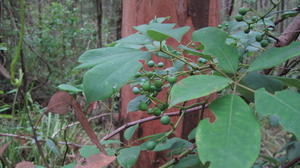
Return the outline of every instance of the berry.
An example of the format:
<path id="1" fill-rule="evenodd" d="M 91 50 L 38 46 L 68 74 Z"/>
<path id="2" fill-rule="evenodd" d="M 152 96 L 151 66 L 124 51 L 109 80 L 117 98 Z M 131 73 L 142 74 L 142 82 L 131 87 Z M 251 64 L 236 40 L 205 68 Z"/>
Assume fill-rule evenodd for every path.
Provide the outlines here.
<path id="1" fill-rule="evenodd" d="M 157 88 L 161 88 L 163 86 L 163 82 L 160 80 L 155 80 L 154 82 L 154 86 Z"/>
<path id="2" fill-rule="evenodd" d="M 139 72 L 137 72 L 134 77 L 137 78 L 141 77 L 142 74 Z"/>
<path id="3" fill-rule="evenodd" d="M 257 42 L 261 42 L 263 40 L 263 36 L 261 35 L 257 35 L 255 38 Z"/>
<path id="4" fill-rule="evenodd" d="M 166 110 L 168 108 L 168 104 L 164 103 L 165 104 L 159 104 L 158 106 L 162 112 L 163 111 Z"/>
<path id="5" fill-rule="evenodd" d="M 150 83 L 148 82 L 146 82 L 142 84 L 141 88 L 145 91 L 150 91 L 151 87 Z"/>
<path id="6" fill-rule="evenodd" d="M 258 17 L 256 16 L 254 16 L 251 18 L 252 22 L 257 22 L 258 21 Z"/>
<path id="7" fill-rule="evenodd" d="M 152 109 L 154 115 L 157 116 L 161 115 L 161 110 L 159 108 L 155 107 Z"/>
<path id="8" fill-rule="evenodd" d="M 250 32 L 250 29 L 248 28 L 244 30 L 244 33 L 247 34 Z"/>
<path id="9" fill-rule="evenodd" d="M 154 109 L 150 108 L 147 110 L 147 114 L 152 115 L 153 114 L 153 110 Z"/>
<path id="10" fill-rule="evenodd" d="M 199 63 L 203 63 L 203 64 L 207 62 L 207 60 L 203 58 L 199 58 L 198 61 Z"/>
<path id="11" fill-rule="evenodd" d="M 148 141 L 146 144 L 147 151 L 148 150 L 153 150 L 155 148 L 156 144 L 156 142 L 152 141 Z"/>
<path id="12" fill-rule="evenodd" d="M 139 109 L 139 110 L 143 111 L 147 111 L 148 107 L 148 106 L 145 102 L 141 102 L 138 107 Z"/>
<path id="13" fill-rule="evenodd" d="M 132 91 L 134 94 L 139 94 L 140 93 L 140 89 L 138 87 L 134 87 L 133 86 Z"/>
<path id="14" fill-rule="evenodd" d="M 240 22 L 244 20 L 242 15 L 237 15 L 236 17 L 235 15 L 235 20 L 238 22 Z"/>
<path id="15" fill-rule="evenodd" d="M 166 125 L 168 125 L 170 122 L 170 117 L 168 116 L 162 116 L 160 120 L 161 124 Z"/>
<path id="16" fill-rule="evenodd" d="M 164 67 L 164 63 L 163 62 L 159 62 L 157 65 L 157 67 L 161 68 Z"/>
<path id="17" fill-rule="evenodd" d="M 269 43 L 268 40 L 262 40 L 260 43 L 261 47 L 267 47 Z"/>
<path id="18" fill-rule="evenodd" d="M 156 91 L 157 88 L 153 85 L 150 86 L 150 91 L 152 92 Z"/>
<path id="19" fill-rule="evenodd" d="M 250 10 L 248 8 L 241 8 L 240 7 L 239 12 L 240 15 L 244 15 Z"/>
<path id="20" fill-rule="evenodd" d="M 171 84 L 174 84 L 176 82 L 177 78 L 176 76 L 168 76 L 166 80 Z"/>
<path id="21" fill-rule="evenodd" d="M 147 66 L 151 68 L 155 66 L 155 62 L 151 60 L 149 61 L 148 61 L 147 65 L 149 65 Z"/>
<path id="22" fill-rule="evenodd" d="M 148 78 L 150 78 L 154 76 L 155 74 L 156 73 L 149 71 L 151 72 L 149 72 L 146 74 Z"/>

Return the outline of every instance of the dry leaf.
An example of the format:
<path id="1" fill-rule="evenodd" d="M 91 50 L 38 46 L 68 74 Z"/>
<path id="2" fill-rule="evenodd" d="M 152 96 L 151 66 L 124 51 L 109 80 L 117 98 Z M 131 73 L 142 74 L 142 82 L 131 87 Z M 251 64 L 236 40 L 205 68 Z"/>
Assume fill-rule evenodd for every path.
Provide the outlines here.
<path id="1" fill-rule="evenodd" d="M 70 94 L 64 91 L 58 91 L 52 96 L 48 104 L 47 108 L 47 112 L 51 111 L 52 112 L 58 114 L 65 114 L 70 111 L 70 108 L 72 104 L 73 98 Z"/>
<path id="2" fill-rule="evenodd" d="M 0 74 L 2 74 L 5 78 L 10 79 L 10 75 L 8 71 L 6 70 L 4 66 L 0 64 Z"/>
<path id="3" fill-rule="evenodd" d="M 101 168 L 107 166 L 115 160 L 115 157 L 113 156 L 108 156 L 102 153 L 100 153 L 91 156 L 79 162 L 75 167 L 76 168 Z"/>
<path id="4" fill-rule="evenodd" d="M 31 162 L 27 161 L 23 161 L 19 163 L 18 163 L 15 168 L 35 168 L 34 164 Z"/>
<path id="5" fill-rule="evenodd" d="M 80 123 L 83 128 L 91 140 L 97 147 L 101 152 L 105 153 L 105 151 L 103 147 L 101 146 L 96 134 L 95 133 L 91 127 L 80 106 L 76 101 L 73 101 L 72 105 L 74 109 L 75 113 L 75 115 L 77 119 Z"/>
<path id="6" fill-rule="evenodd" d="M 1 158 L 4 152 L 11 143 L 12 142 L 9 142 L 5 144 L 1 147 L 0 148 L 0 156 Z"/>

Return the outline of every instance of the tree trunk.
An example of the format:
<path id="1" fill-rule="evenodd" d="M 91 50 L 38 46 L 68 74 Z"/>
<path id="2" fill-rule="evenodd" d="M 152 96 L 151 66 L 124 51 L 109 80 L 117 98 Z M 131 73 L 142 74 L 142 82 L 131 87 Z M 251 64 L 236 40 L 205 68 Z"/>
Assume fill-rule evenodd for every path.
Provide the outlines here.
<path id="1" fill-rule="evenodd" d="M 192 31 L 203 27 L 212 26 L 216 26 L 219 22 L 219 0 L 143 0 L 123 0 L 122 37 L 125 37 L 136 32 L 132 27 L 142 24 L 145 24 L 155 17 L 163 17 L 172 16 L 167 22 L 175 23 L 179 26 L 183 26 L 187 25 L 191 27 L 191 29 L 183 38 L 182 43 L 187 44 L 191 39 Z M 128 122 L 147 117 L 148 115 L 143 112 L 135 112 L 127 113 L 127 108 L 128 102 L 134 98 L 134 95 L 131 91 L 130 86 L 125 86 L 121 92 L 121 107 L 120 120 Z M 158 153 L 146 151 L 141 153 L 136 167 L 153 168 L 157 167 L 167 161 Z M 200 117 L 198 112 L 192 113 L 194 114 L 185 115 L 183 121 L 177 129 L 176 136 L 186 138 L 190 131 L 197 126 Z M 141 137 L 170 130 L 169 126 L 164 126 L 157 121 L 154 121 L 140 125 L 136 137 Z M 167 41 L 169 45 L 175 47 L 179 44 L 173 39 Z M 154 58 L 154 62 L 164 61 L 160 58 Z M 163 99 L 164 96 L 162 92 L 158 97 L 159 99 Z M 172 117 L 171 121 L 176 121 L 178 117 Z M 165 62 L 168 67 L 171 63 Z M 211 113 L 204 113 L 207 114 L 212 117 Z M 174 111 L 174 110 L 171 109 L 167 112 Z"/>
<path id="2" fill-rule="evenodd" d="M 97 17 L 97 23 L 98 39 L 98 47 L 101 47 L 102 45 L 102 0 L 95 0 L 96 5 Z"/>

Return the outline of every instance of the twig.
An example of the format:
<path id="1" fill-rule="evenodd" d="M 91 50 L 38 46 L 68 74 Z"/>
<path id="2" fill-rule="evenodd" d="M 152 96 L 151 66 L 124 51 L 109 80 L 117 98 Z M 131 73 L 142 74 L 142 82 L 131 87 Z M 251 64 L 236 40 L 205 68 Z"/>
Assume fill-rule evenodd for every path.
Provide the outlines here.
<path id="1" fill-rule="evenodd" d="M 289 168 L 294 165 L 300 161 L 300 156 L 297 157 L 286 164 L 281 168 Z"/>
<path id="2" fill-rule="evenodd" d="M 193 146 L 184 151 L 180 154 L 169 161 L 163 165 L 158 168 L 167 168 L 171 166 L 187 155 L 192 152 L 195 148 L 195 145 L 193 145 Z"/>
<path id="3" fill-rule="evenodd" d="M 166 113 L 160 116 L 153 116 L 149 117 L 134 121 L 127 123 L 122 126 L 118 128 L 112 132 L 103 137 L 100 142 L 106 140 L 110 139 L 112 137 L 122 131 L 131 126 L 138 124 L 140 124 L 154 120 L 160 119 L 163 116 L 176 116 L 181 115 L 182 111 L 176 111 L 178 112 L 174 112 Z M 204 107 L 200 106 L 199 107 L 195 107 L 184 111 L 184 114 L 194 112 L 202 109 Z M 205 109 L 207 106 L 206 104 Z"/>
<path id="4" fill-rule="evenodd" d="M 284 31 L 278 38 L 280 40 L 276 43 L 276 47 L 279 47 L 286 46 L 292 42 L 292 41 L 296 40 L 300 33 L 300 14 L 298 14 L 288 26 Z"/>
<path id="5" fill-rule="evenodd" d="M 29 141 L 34 141 L 34 140 L 31 136 L 27 135 L 20 135 L 5 133 L 0 133 L 0 136 L 11 137 L 18 139 L 29 140 L 27 141 L 31 140 Z M 83 145 L 73 143 L 69 143 L 68 141 L 67 145 L 73 146 L 76 147 L 82 147 Z M 57 143 L 62 145 L 66 145 L 66 144 L 65 142 L 57 142 Z M 39 142 L 43 142 L 43 143 L 47 141 L 45 140 L 38 140 Z"/>

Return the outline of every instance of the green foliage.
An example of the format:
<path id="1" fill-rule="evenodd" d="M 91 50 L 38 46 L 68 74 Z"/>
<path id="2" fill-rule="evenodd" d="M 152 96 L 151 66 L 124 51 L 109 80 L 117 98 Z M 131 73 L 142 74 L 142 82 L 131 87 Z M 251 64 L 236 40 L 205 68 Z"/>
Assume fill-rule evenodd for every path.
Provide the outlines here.
<path id="1" fill-rule="evenodd" d="M 79 151 L 81 156 L 85 157 L 86 158 L 87 158 L 95 154 L 98 154 L 100 152 L 98 148 L 94 145 L 86 145 L 82 147 L 81 147 Z"/>
<path id="2" fill-rule="evenodd" d="M 248 70 L 249 71 L 254 71 L 269 68 L 276 66 L 290 59 L 299 55 L 300 53 L 300 49 L 299 51 L 300 46 L 300 42 L 294 42 L 289 45 L 285 47 L 276 48 L 272 48 L 264 52 L 259 56 L 257 57 Z"/>
<path id="3" fill-rule="evenodd" d="M 218 28 L 208 27 L 209 28 L 204 28 L 196 31 L 194 32 L 192 37 L 193 41 L 200 42 L 204 45 L 204 49 L 203 54 L 213 56 L 217 58 L 219 62 L 219 67 L 226 72 L 231 73 L 235 73 L 238 67 L 239 54 L 237 49 L 234 47 L 226 44 L 225 42 L 228 37 L 228 34 Z"/>
<path id="4" fill-rule="evenodd" d="M 126 140 L 130 140 L 134 134 L 136 130 L 139 126 L 138 124 L 135 125 L 130 127 L 126 129 L 124 133 L 124 137 Z"/>
<path id="5" fill-rule="evenodd" d="M 213 111 L 217 118 L 215 122 L 211 123 L 207 120 L 201 121 L 198 126 L 196 136 L 196 142 L 198 149 L 199 157 L 202 162 L 210 161 L 210 167 L 215 168 L 224 167 L 222 168 L 243 167 L 251 167 L 257 158 L 260 150 L 260 133 L 259 124 L 254 114 L 247 104 L 239 97 L 235 95 L 226 95 L 215 100 L 208 108 Z"/>
<path id="6" fill-rule="evenodd" d="M 141 138 L 140 140 L 147 139 L 147 141 L 139 146 L 131 145 L 127 148 L 122 148 L 117 154 L 117 160 L 122 167 L 132 167 L 136 161 L 141 150 L 168 151 L 168 156 L 178 155 L 179 161 L 175 163 L 172 159 L 163 166 L 175 165 L 173 167 L 194 167 L 225 168 L 238 167 L 251 168 L 259 157 L 261 141 L 260 120 L 263 116 L 274 115 L 269 117 L 270 124 L 275 125 L 281 124 L 287 130 L 299 137 L 299 130 L 297 122 L 300 116 L 298 104 L 300 100 L 299 94 L 290 90 L 283 90 L 289 87 L 299 88 L 299 80 L 294 78 L 282 77 L 275 75 L 265 75 L 257 71 L 267 68 L 271 68 L 299 55 L 299 42 L 295 42 L 286 47 L 278 48 L 271 48 L 258 54 L 257 58 L 249 65 L 243 64 L 249 55 L 260 50 L 251 48 L 253 44 L 265 47 L 271 43 L 267 38 L 267 33 L 253 32 L 253 26 L 260 25 L 260 18 L 255 18 L 242 33 L 250 35 L 232 36 L 218 28 L 209 27 L 197 30 L 192 34 L 193 42 L 187 46 L 179 45 L 177 49 L 166 45 L 165 39 L 174 38 L 179 42 L 188 29 L 186 27 L 174 29 L 174 24 L 152 21 L 148 24 L 136 26 L 137 33 L 116 42 L 113 47 L 91 50 L 83 54 L 78 61 L 83 63 L 76 68 L 91 68 L 85 73 L 83 87 L 88 100 L 102 100 L 109 97 L 121 87 L 127 83 L 132 85 L 132 92 L 137 96 L 129 102 L 127 111 L 147 111 L 148 115 L 160 116 L 160 124 L 165 125 L 170 125 L 171 129 L 166 132 Z M 206 119 L 199 122 L 198 127 L 191 131 L 188 137 L 189 141 L 178 138 L 168 138 L 176 129 L 186 110 L 193 107 L 209 103 L 205 97 L 215 93 L 220 96 L 207 107 L 216 115 L 216 120 L 212 122 Z M 170 122 L 170 117 L 162 114 L 170 107 L 179 108 L 182 116 L 175 122 Z M 156 62 L 150 59 L 150 55 L 159 56 L 172 62 L 172 67 L 159 66 Z M 124 138 L 129 141 L 139 125 L 128 127 L 124 133 Z M 240 15 L 237 21 L 244 23 L 251 10 L 243 8 L 239 10 Z M 162 90 L 166 90 L 168 96 L 166 100 L 160 100 L 157 96 Z M 201 101 L 186 107 L 185 102 L 202 97 Z M 193 61 L 184 57 L 186 53 L 199 57 L 197 61 Z M 239 45 L 243 46 L 248 50 L 240 50 Z M 145 62 L 146 67 L 142 67 L 140 62 Z M 195 146 L 191 141 L 196 138 Z M 274 158 L 266 159 L 271 162 Z M 254 114 L 258 111 L 259 117 Z M 267 44 L 262 44 L 265 40 Z M 190 154 L 192 150 L 195 154 Z M 252 108 L 254 103 L 255 109 Z"/>
<path id="7" fill-rule="evenodd" d="M 133 147 L 121 149 L 119 152 L 119 156 L 118 154 L 117 159 L 120 165 L 125 168 L 131 168 L 136 162 L 140 153 L 140 148 L 139 146 L 135 146 Z"/>
<path id="8" fill-rule="evenodd" d="M 197 98 L 209 95 L 210 94 L 223 89 L 229 85 L 232 81 L 222 77 L 210 75 L 194 75 L 196 76 L 191 76 L 184 79 L 179 82 L 172 87 L 170 94 L 169 102 L 170 106 L 176 105 L 178 103 Z M 197 83 L 197 85 L 194 84 Z M 197 92 L 194 91 L 197 90 Z"/>
<path id="9" fill-rule="evenodd" d="M 256 110 L 262 115 L 267 115 L 274 114 L 278 116 L 279 117 L 279 121 L 284 128 L 289 131 L 294 133 L 297 137 L 299 140 L 300 136 L 300 129 L 299 124 L 295 124 L 299 121 L 300 111 L 300 107 L 299 100 L 300 102 L 300 97 L 299 93 L 290 90 L 286 90 L 278 92 L 277 91 L 274 95 L 265 91 L 264 89 L 261 89 L 256 91 L 255 96 L 255 100 Z"/>

